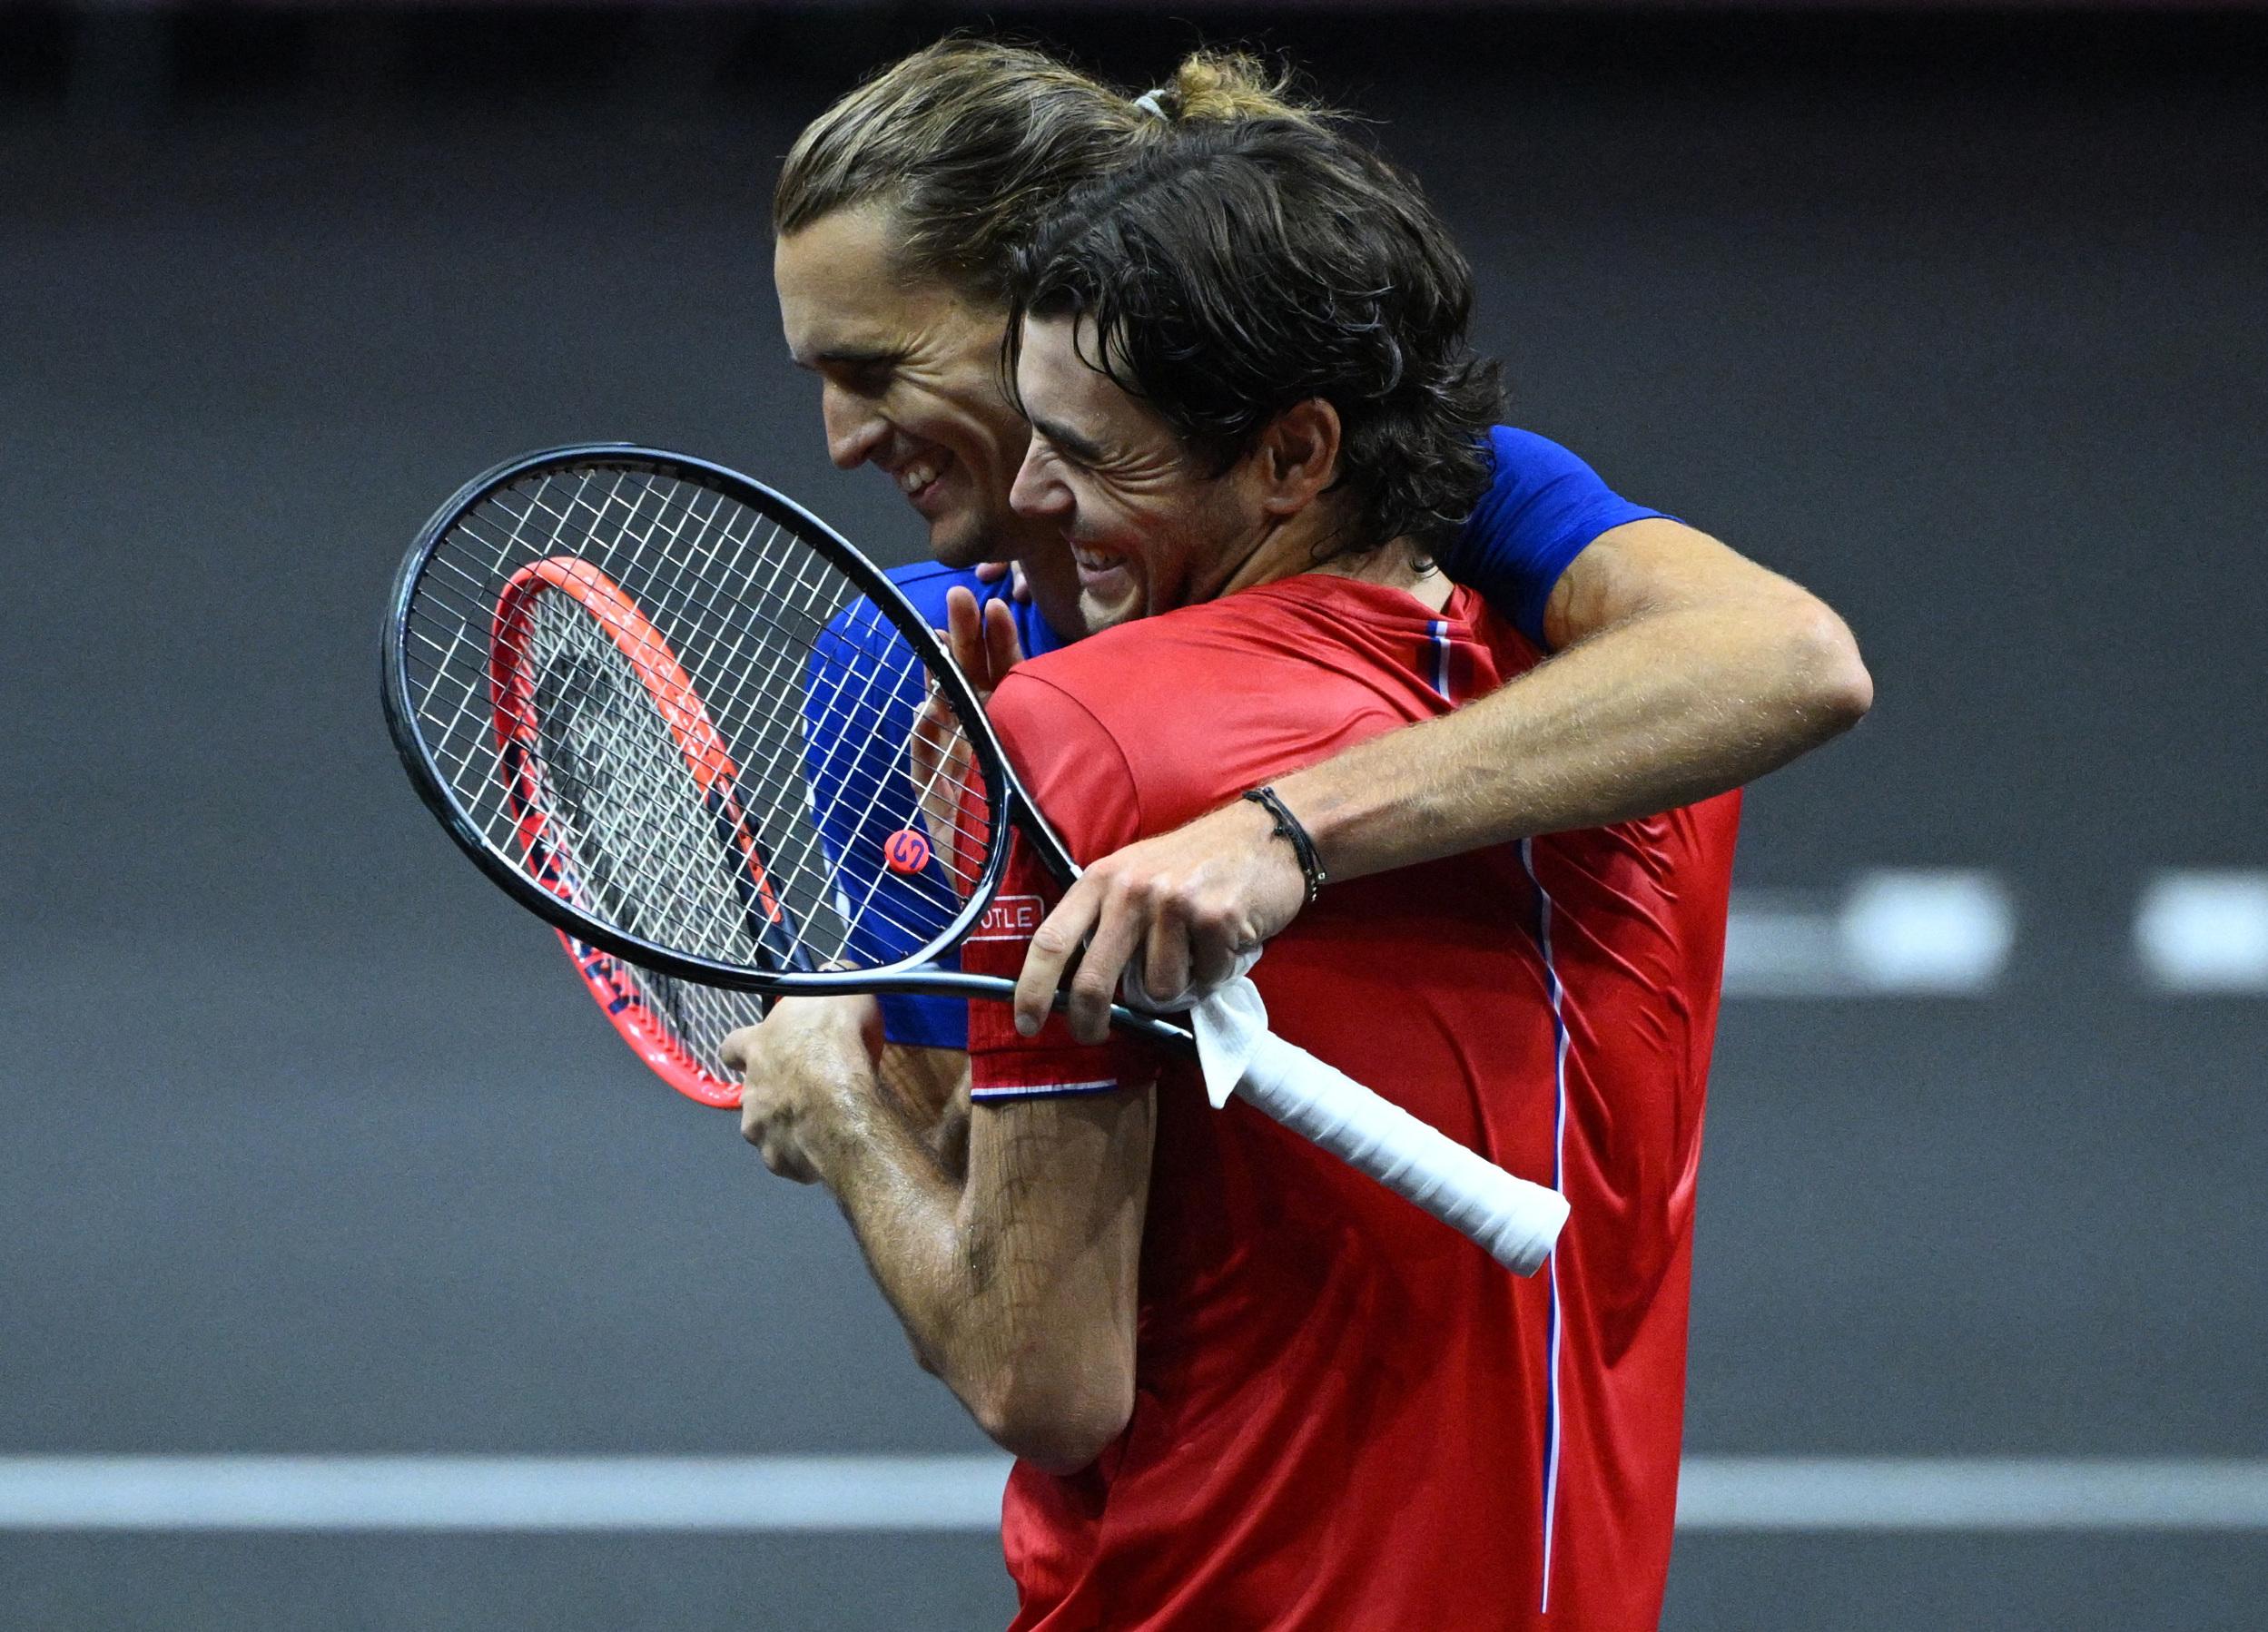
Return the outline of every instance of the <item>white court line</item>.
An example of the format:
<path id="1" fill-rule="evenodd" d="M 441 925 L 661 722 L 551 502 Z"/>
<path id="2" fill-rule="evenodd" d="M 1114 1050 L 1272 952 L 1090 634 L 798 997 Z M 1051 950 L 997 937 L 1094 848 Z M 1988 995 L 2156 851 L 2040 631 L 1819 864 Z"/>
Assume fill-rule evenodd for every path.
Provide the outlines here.
<path id="1" fill-rule="evenodd" d="M 2155 1459 L 1898 1459 L 1687 1457 L 1681 1484 L 1679 1528 L 1690 1531 L 1865 1531 L 2246 1530 L 2268 1529 L 2268 1460 Z"/>
<path id="2" fill-rule="evenodd" d="M 537 1458 L 437 1456 L 0 1457 L 0 1530 L 549 1532 L 553 1531 L 808 1532 L 995 1531 L 1008 1461 L 997 1456 L 677 1457 Z M 2183 1530 L 2268 1530 L 2268 1460 L 2152 1459 L 1885 1459 L 1688 1456 L 1684 1465 L 1678 1525 L 1687 1532 Z"/>
<path id="3" fill-rule="evenodd" d="M 756 1531 L 997 1530 L 1008 1459 L 995 1456 L 675 1457 L 543 1457 L 376 1456 L 0 1457 L 0 1529 L 140 1530 Z"/>

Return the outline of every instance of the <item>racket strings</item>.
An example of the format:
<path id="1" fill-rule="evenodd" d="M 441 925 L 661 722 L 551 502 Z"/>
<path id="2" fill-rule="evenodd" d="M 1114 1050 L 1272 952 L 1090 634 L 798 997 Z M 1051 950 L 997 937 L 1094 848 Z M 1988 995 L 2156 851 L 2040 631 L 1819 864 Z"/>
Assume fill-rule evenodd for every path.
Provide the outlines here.
<path id="1" fill-rule="evenodd" d="M 556 590 L 537 595 L 528 652 L 537 749 L 530 767 L 537 791 L 531 850 L 537 865 L 553 867 L 574 904 L 644 939 L 744 963 L 757 950 L 735 890 L 736 858 L 708 821 L 695 773 L 629 661 L 578 603 Z"/>
<path id="2" fill-rule="evenodd" d="M 828 557 L 781 523 L 724 492 L 626 464 L 538 473 L 487 496 L 435 548 L 411 605 L 402 644 L 420 731 L 443 780 L 488 845 L 557 890 L 566 874 L 579 909 L 635 937 L 741 967 L 872 968 L 930 953 L 981 878 L 992 846 L 991 791 L 952 710 L 925 699 L 920 658 Z M 700 1030 L 745 1015 L 695 1012 L 707 989 L 677 980 L 639 988 L 652 1009 Z M 558 570 L 580 563 L 535 595 L 523 630 L 498 610 L 516 575 Z M 510 795 L 516 753 L 534 757 L 542 812 L 533 824 Z M 497 652 L 518 645 L 517 704 L 499 692 Z M 505 719 L 514 706 L 534 720 L 531 733 Z"/>
<path id="3" fill-rule="evenodd" d="M 848 635 L 837 631 L 825 661 L 833 666 L 848 668 L 861 683 L 861 693 L 846 698 L 842 692 L 823 683 L 813 687 L 814 694 L 828 700 L 814 711 L 816 722 L 833 731 L 837 744 L 858 744 L 872 724 L 873 690 L 914 661 L 893 630 L 875 618 L 873 632 L 882 638 L 853 642 Z M 831 760 L 851 782 L 843 791 L 851 800 L 873 801 L 886 792 L 883 777 L 856 756 L 833 755 Z M 811 641 L 811 631 L 784 628 L 777 620 L 757 612 L 751 614 L 759 624 L 790 643 Z M 480 732 L 475 725 L 467 729 L 456 772 L 460 780 L 479 746 Z M 975 881 L 976 866 L 955 869 L 955 881 L 964 895 Z M 754 778 L 755 784 L 775 790 L 782 786 L 769 763 Z M 922 791 L 932 802 L 948 791 L 932 778 Z M 735 680 L 725 700 L 728 708 L 740 701 L 744 682 Z M 767 677 L 776 678 L 782 671 L 777 664 L 766 671 Z M 966 745 L 957 724 L 951 727 L 952 734 Z M 470 583 L 470 577 L 451 565 L 453 575 Z M 800 569 L 808 583 L 808 561 Z M 422 644 L 434 644 L 419 636 Z"/>
<path id="4" fill-rule="evenodd" d="M 832 745 L 828 763 L 845 779 L 836 803 L 873 802 L 887 792 L 886 779 L 879 769 L 839 750 L 865 744 L 873 730 L 876 691 L 915 660 L 889 624 L 871 616 L 857 636 L 842 630 L 825 630 L 830 639 L 818 667 L 848 673 L 814 673 L 807 711 Z M 808 649 L 827 623 L 823 611 L 794 628 L 751 603 L 742 610 L 758 627 L 778 637 L 779 656 Z M 788 605 L 831 584 L 832 571 L 822 558 L 799 546 L 790 553 L 795 594 L 779 597 Z M 785 662 L 768 662 L 760 672 L 753 667 L 727 679 L 719 713 L 730 718 L 745 700 L 750 676 L 756 676 L 759 687 L 792 678 Z M 744 783 L 780 795 L 791 791 L 780 772 L 780 764 L 792 742 L 781 732 L 770 761 L 742 777 Z M 931 803 L 951 803 L 950 791 L 932 777 L 920 790 Z M 955 884 L 964 896 L 974 884 L 977 868 L 956 869 Z M 846 676 L 858 683 L 854 694 L 843 687 Z M 966 743 L 955 724 L 952 733 Z"/>

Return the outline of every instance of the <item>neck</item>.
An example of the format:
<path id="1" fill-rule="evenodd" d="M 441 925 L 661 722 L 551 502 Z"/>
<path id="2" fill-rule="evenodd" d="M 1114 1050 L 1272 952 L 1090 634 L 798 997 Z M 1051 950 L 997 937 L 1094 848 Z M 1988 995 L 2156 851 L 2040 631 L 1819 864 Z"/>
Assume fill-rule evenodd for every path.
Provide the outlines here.
<path id="1" fill-rule="evenodd" d="M 1313 552 L 1325 540 L 1317 526 L 1292 522 L 1279 527 L 1231 566 L 1227 580 L 1205 598 L 1211 599 L 1245 588 L 1310 572 L 1342 576 L 1400 590 L 1436 611 L 1445 605 L 1454 586 L 1438 569 L 1417 567 L 1421 554 L 1407 539 L 1398 537 L 1371 550 L 1316 562 Z"/>

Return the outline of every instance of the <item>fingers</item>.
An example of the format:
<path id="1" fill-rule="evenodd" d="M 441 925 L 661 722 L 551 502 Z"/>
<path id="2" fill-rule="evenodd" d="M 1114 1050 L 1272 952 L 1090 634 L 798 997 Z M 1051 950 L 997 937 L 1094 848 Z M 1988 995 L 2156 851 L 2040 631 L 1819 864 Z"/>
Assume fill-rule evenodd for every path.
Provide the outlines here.
<path id="1" fill-rule="evenodd" d="M 809 1185 L 818 1183 L 818 1175 L 810 1164 L 800 1145 L 787 1140 L 767 1140 L 759 1146 L 761 1155 L 767 1168 L 776 1175 L 799 1184 Z"/>
<path id="2" fill-rule="evenodd" d="M 1045 1023 L 1066 967 L 1076 954 L 1094 919 L 1099 892 L 1089 878 L 1075 882 L 1034 934 L 1015 987 L 1014 1011 L 1018 1032 L 1026 1037 L 1035 1036 Z"/>
<path id="3" fill-rule="evenodd" d="M 1179 890 L 1171 878 L 1113 858 L 1084 874 L 1035 932 L 1016 986 L 1017 1028 L 1025 1036 L 1034 1035 L 1045 1022 L 1052 998 L 1076 958 L 1066 989 L 1065 1014 L 1074 1037 L 1085 1043 L 1100 1042 L 1108 1034 L 1111 1009 L 1127 967 L 1138 959 L 1143 987 L 1150 998 L 1165 1005 L 1231 978 L 1245 941 L 1241 917 L 1207 893 L 1192 895 Z"/>
<path id="4" fill-rule="evenodd" d="M 778 1175 L 804 1184 L 824 1183 L 821 1168 L 830 1139 L 839 1136 L 850 1110 L 842 1095 L 873 1092 L 872 1069 L 883 1046 L 880 1005 L 869 997 L 781 999 L 763 1023 L 731 1033 L 719 1047 L 720 1062 L 744 1080 L 739 1122 L 742 1137 L 761 1153 L 767 1167 Z M 867 1069 L 863 1087 L 846 1087 L 862 1059 Z"/>
<path id="5" fill-rule="evenodd" d="M 1238 959 L 1258 942 L 1244 939 L 1239 929 L 1240 920 L 1227 909 L 1208 909 L 1200 906 L 1186 921 L 1189 985 L 1187 989 L 1208 991 L 1232 978 L 1238 972 Z"/>
<path id="6" fill-rule="evenodd" d="M 989 683 L 994 687 L 1023 657 L 1014 616 L 1006 601 L 995 600 L 986 606 L 983 631 Z"/>
<path id="7" fill-rule="evenodd" d="M 907 768 L 917 802 L 936 858 L 949 879 L 957 879 L 960 800 L 968 781 L 971 752 L 954 715 L 932 695 L 917 714 L 908 752 Z"/>
<path id="8" fill-rule="evenodd" d="M 1020 604 L 1030 604 L 1031 595 L 1026 573 L 1022 562 L 1019 560 L 1011 564 L 1011 592 L 1013 599 Z"/>
<path id="9" fill-rule="evenodd" d="M 1099 1041 L 1107 1029 L 1109 1003 L 1129 961 L 1140 956 L 1143 985 L 1161 1003 L 1211 989 L 1235 976 L 1238 958 L 1285 927 L 1304 905 L 1305 881 L 1290 847 L 1275 838 L 1267 814 L 1240 801 L 1167 834 L 1139 842 L 1097 863 L 1080 879 L 1036 933 L 1017 985 L 1016 1011 L 1020 1032 L 1033 1036 L 1046 1020 L 1047 1006 L 1074 957 L 1080 958 L 1066 1004 L 1073 1032 L 1083 1041 Z"/>
<path id="10" fill-rule="evenodd" d="M 741 1121 L 742 1138 L 758 1150 L 766 1167 L 778 1176 L 804 1184 L 816 1183 L 818 1176 L 801 1142 L 794 1135 L 792 1119 L 784 1116 L 773 1095 L 752 1086 L 744 1093 Z"/>
<path id="11" fill-rule="evenodd" d="M 974 594 L 964 586 L 955 585 L 948 591 L 946 599 L 947 626 L 944 632 L 948 649 L 956 665 L 981 693 L 990 692 L 991 679 L 981 618 Z"/>
<path id="12" fill-rule="evenodd" d="M 1188 988 L 1192 965 L 1188 924 L 1178 900 L 1169 895 L 1154 902 L 1141 943 L 1143 949 L 1142 984 L 1149 996 L 1160 1004 L 1174 1004 Z"/>
<path id="13" fill-rule="evenodd" d="M 1091 932 L 1070 986 L 1066 1012 L 1073 1035 L 1083 1043 L 1099 1043 L 1109 1035 L 1110 1010 L 1124 968 L 1139 949 L 1148 918 L 1142 902 L 1120 887 L 1104 890 L 1101 912 Z"/>
<path id="14" fill-rule="evenodd" d="M 752 1047 L 756 1038 L 757 1027 L 753 1026 L 737 1029 L 727 1036 L 720 1046 L 719 1054 L 720 1062 L 727 1073 L 736 1077 L 744 1077 Z"/>
<path id="15" fill-rule="evenodd" d="M 1011 574 L 1011 563 L 996 561 L 978 564 L 974 569 L 974 575 L 980 583 L 990 584 L 997 583 Z"/>
<path id="16" fill-rule="evenodd" d="M 1196 883 L 1162 877 L 1129 884 L 1131 890 L 1149 890 L 1153 899 L 1143 942 L 1142 983 L 1148 994 L 1160 1005 L 1177 1005 L 1207 994 L 1238 975 L 1239 956 L 1257 943 L 1235 902 L 1217 890 Z"/>

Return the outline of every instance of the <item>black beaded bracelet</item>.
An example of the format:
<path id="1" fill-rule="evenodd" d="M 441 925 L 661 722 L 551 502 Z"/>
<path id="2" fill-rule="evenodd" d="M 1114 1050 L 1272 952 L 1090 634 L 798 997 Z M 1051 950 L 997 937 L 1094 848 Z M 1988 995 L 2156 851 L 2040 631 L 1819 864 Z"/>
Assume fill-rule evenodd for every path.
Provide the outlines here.
<path id="1" fill-rule="evenodd" d="M 1243 792 L 1242 799 L 1262 805 L 1274 818 L 1274 835 L 1285 839 L 1291 844 L 1307 885 L 1306 902 L 1311 905 L 1316 900 L 1321 888 L 1328 880 L 1310 835 L 1270 786 L 1263 786 Z"/>

